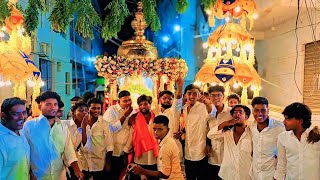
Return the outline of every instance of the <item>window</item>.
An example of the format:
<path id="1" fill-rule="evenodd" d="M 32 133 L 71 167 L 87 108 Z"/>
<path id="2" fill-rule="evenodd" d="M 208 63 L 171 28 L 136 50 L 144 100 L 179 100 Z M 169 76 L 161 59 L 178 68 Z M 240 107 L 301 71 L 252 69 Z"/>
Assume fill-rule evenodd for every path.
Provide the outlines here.
<path id="1" fill-rule="evenodd" d="M 320 41 L 315 41 L 317 42 L 312 42 L 305 45 L 305 54 L 304 71 L 303 92 L 303 99 L 304 103 L 310 107 L 312 111 L 313 114 L 320 114 L 319 102 L 320 98 L 320 55 L 319 57 L 320 51 Z"/>
<path id="2" fill-rule="evenodd" d="M 71 93 L 71 79 L 70 72 L 66 72 L 65 75 L 65 94 L 70 95 Z"/>
<path id="3" fill-rule="evenodd" d="M 45 83 L 45 84 L 41 89 L 42 93 L 44 91 L 52 90 L 52 80 L 53 82 L 52 75 L 52 62 L 46 59 L 40 58 L 39 59 L 39 66 L 41 74 L 42 81 L 46 82 Z"/>

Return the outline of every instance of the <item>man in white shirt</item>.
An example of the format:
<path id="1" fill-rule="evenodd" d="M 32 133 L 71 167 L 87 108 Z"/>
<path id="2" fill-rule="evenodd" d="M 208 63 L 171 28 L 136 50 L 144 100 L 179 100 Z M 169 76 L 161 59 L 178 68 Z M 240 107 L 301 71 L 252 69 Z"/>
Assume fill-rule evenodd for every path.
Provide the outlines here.
<path id="1" fill-rule="evenodd" d="M 250 180 L 249 172 L 250 170 L 252 159 L 252 135 L 250 130 L 246 123 L 251 113 L 249 108 L 243 105 L 235 105 L 230 112 L 234 119 L 224 122 L 210 130 L 208 134 L 208 138 L 213 139 L 224 141 L 224 154 L 220 168 L 219 175 L 222 179 L 227 180 Z"/>
<path id="2" fill-rule="evenodd" d="M 216 116 L 213 117 L 209 116 L 208 121 L 208 131 L 214 127 L 226 121 L 233 119 L 231 115 L 230 114 L 230 107 L 224 104 L 224 97 L 225 89 L 223 86 L 215 85 L 217 86 L 212 86 L 208 88 L 209 97 L 211 102 L 215 107 L 217 109 Z M 208 157 L 208 179 L 213 179 L 217 180 L 221 179 L 218 175 L 223 156 L 223 141 L 218 141 L 214 139 L 210 139 L 212 140 L 207 140 L 207 145 L 206 150 Z"/>
<path id="3" fill-rule="evenodd" d="M 19 98 L 13 97 L 4 100 L 1 106 L 1 112 L 0 135 L 0 179 L 12 180 L 29 179 L 30 163 L 30 148 L 26 138 L 21 130 L 23 125 L 27 118 L 27 112 L 25 102 Z"/>
<path id="4" fill-rule="evenodd" d="M 184 180 L 184 178 L 181 170 L 179 153 L 179 149 L 174 139 L 169 136 L 169 129 L 168 127 L 169 123 L 169 119 L 163 115 L 155 116 L 153 129 L 154 131 L 154 135 L 156 139 L 160 140 L 160 145 L 159 155 L 157 161 L 158 170 L 154 171 L 145 169 L 138 165 L 134 164 L 133 167 L 133 172 L 136 174 L 140 174 L 148 176 L 172 180 Z"/>
<path id="5" fill-rule="evenodd" d="M 181 111 L 183 106 L 182 103 L 182 94 L 184 82 L 184 78 L 180 77 L 176 80 L 177 87 L 178 86 L 174 96 L 174 94 L 171 91 L 165 90 L 159 93 L 159 102 L 161 106 L 156 114 L 157 115 L 164 115 L 168 117 L 169 121 L 169 135 L 170 137 L 174 137 L 174 134 L 179 133 L 179 127 Z M 183 154 L 182 150 L 182 146 L 179 139 L 174 138 L 174 139 L 177 144 L 178 148 L 179 147 L 180 155 L 181 161 L 182 159 L 182 154 Z"/>
<path id="6" fill-rule="evenodd" d="M 97 180 L 109 178 L 107 176 L 106 168 L 109 162 L 114 148 L 113 143 L 112 135 L 109 129 L 108 123 L 101 118 L 103 117 L 100 116 L 102 108 L 102 102 L 96 98 L 92 98 L 88 100 L 89 111 L 89 115 L 84 118 L 81 125 L 82 129 L 82 146 L 80 149 L 80 153 L 81 165 L 85 178 L 83 179 L 87 180 L 93 177 L 93 180 Z"/>
<path id="7" fill-rule="evenodd" d="M 82 101 L 78 102 L 76 102 L 71 108 L 70 110 L 71 112 L 70 120 L 64 120 L 62 121 L 68 128 L 70 132 L 73 145 L 75 151 L 78 159 L 80 160 L 79 155 L 79 150 L 81 146 L 82 136 L 82 131 L 81 124 L 84 117 L 88 115 L 88 105 Z M 71 180 L 75 179 L 75 176 L 73 171 L 72 168 L 68 168 L 67 177 Z M 77 164 L 79 165 L 80 170 L 82 170 L 81 165 L 81 163 Z"/>
<path id="8" fill-rule="evenodd" d="M 186 177 L 188 180 L 203 179 L 207 179 L 207 174 L 208 160 L 205 153 L 206 145 L 207 123 L 207 119 L 208 115 L 215 116 L 215 108 L 213 108 L 209 100 L 202 95 L 201 96 L 199 88 L 193 84 L 189 84 L 185 89 L 185 95 L 187 99 L 187 102 L 183 108 L 183 116 L 185 120 L 185 129 L 186 133 L 185 146 L 185 165 Z"/>
<path id="9" fill-rule="evenodd" d="M 69 166 L 73 168 L 74 171 L 77 178 L 83 178 L 83 175 L 78 167 L 76 155 L 73 146 L 70 133 L 67 126 L 64 125 L 59 118 L 55 117 L 58 109 L 58 101 L 61 100 L 59 95 L 55 92 L 48 91 L 43 93 L 35 99 L 41 112 L 41 115 L 34 119 L 28 121 L 24 124 L 23 131 L 27 139 L 30 146 L 31 152 L 31 169 L 37 179 L 57 179 L 62 180 L 66 179 L 65 166 Z"/>
<path id="10" fill-rule="evenodd" d="M 103 119 L 107 121 L 110 125 L 109 126 L 112 133 L 114 146 L 114 150 L 111 159 L 111 173 L 112 179 L 119 179 L 122 171 L 126 166 L 128 162 L 127 163 L 127 158 L 130 148 L 130 144 L 129 139 L 131 139 L 132 134 L 130 134 L 130 126 L 128 126 L 128 120 L 135 112 L 132 107 L 132 102 L 130 92 L 124 90 L 118 93 L 118 103 L 109 107 L 103 115 Z"/>
<path id="11" fill-rule="evenodd" d="M 257 180 L 273 180 L 274 173 L 276 169 L 278 151 L 277 148 L 277 143 L 278 135 L 285 130 L 284 126 L 282 122 L 271 119 L 269 116 L 268 100 L 263 97 L 254 97 L 251 104 L 253 109 L 253 114 L 255 121 L 249 125 L 252 132 L 253 137 L 252 142 L 253 140 L 253 156 L 252 165 L 250 173 L 251 178 Z"/>
<path id="12" fill-rule="evenodd" d="M 293 103 L 286 107 L 282 113 L 284 116 L 284 123 L 286 130 L 279 135 L 278 140 L 278 160 L 277 169 L 274 178 L 278 180 L 320 180 L 320 133 L 318 127 L 311 127 L 311 117 L 312 113 L 308 106 L 304 104 L 296 102 L 297 103 Z"/>

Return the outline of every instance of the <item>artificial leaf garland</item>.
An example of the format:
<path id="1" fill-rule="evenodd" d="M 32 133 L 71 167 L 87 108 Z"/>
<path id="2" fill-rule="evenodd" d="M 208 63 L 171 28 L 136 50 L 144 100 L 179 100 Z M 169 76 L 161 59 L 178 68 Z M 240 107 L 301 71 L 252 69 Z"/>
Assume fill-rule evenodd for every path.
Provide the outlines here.
<path id="1" fill-rule="evenodd" d="M 34 2 L 36 6 L 40 11 L 45 12 L 49 9 L 48 8 L 46 4 L 45 0 L 33 0 L 36 2 Z"/>
<path id="2" fill-rule="evenodd" d="M 49 19 L 51 23 L 51 27 L 52 27 L 54 31 L 58 32 L 62 32 L 66 33 L 67 29 L 67 27 L 69 24 L 72 17 L 72 8 L 70 0 L 56 0 L 54 6 L 54 8 L 49 18 Z"/>
<path id="3" fill-rule="evenodd" d="M 177 3 L 176 8 L 178 12 L 178 13 L 182 13 L 186 12 L 188 5 L 188 0 L 178 0 Z"/>
<path id="4" fill-rule="evenodd" d="M 75 27 L 75 30 L 81 35 L 85 38 L 91 38 L 95 37 L 93 35 L 92 28 L 95 26 L 101 25 L 101 20 L 98 14 L 92 5 L 90 0 L 75 0 L 74 3 L 75 9 L 77 9 L 76 15 L 77 13 L 77 19 Z"/>
<path id="5" fill-rule="evenodd" d="M 144 15 L 147 25 L 150 25 L 151 23 L 151 27 L 152 31 L 156 32 L 161 29 L 161 25 L 160 20 L 158 16 L 157 12 L 155 8 L 156 8 L 156 1 L 154 0 L 142 0 L 143 7 L 143 11 Z"/>
<path id="6" fill-rule="evenodd" d="M 216 0 L 201 0 L 201 2 L 204 6 L 204 9 L 209 9 L 216 4 Z"/>
<path id="7" fill-rule="evenodd" d="M 103 25 L 101 35 L 104 39 L 106 41 L 111 38 L 113 37 L 117 37 L 118 32 L 121 30 L 121 27 L 124 23 L 125 18 L 129 15 L 129 11 L 127 6 L 125 0 L 113 0 L 108 4 L 107 8 L 110 9 L 110 13 L 109 14 L 105 19 L 103 23 Z"/>
<path id="8" fill-rule="evenodd" d="M 10 8 L 9 8 L 7 3 L 9 3 L 5 0 L 0 0 L 0 13 L 1 11 L 0 16 L 0 26 L 6 25 L 5 24 L 5 19 L 10 16 Z"/>
<path id="9" fill-rule="evenodd" d="M 36 0 L 30 0 L 26 9 L 25 14 L 24 24 L 25 26 L 26 32 L 30 35 L 35 31 L 38 25 L 38 19 L 39 13 L 37 9 Z"/>

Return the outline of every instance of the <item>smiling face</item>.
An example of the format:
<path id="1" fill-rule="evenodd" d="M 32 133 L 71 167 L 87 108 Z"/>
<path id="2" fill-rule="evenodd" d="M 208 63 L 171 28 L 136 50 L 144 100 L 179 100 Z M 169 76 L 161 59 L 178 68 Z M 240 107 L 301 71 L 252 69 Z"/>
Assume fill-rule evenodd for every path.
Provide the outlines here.
<path id="1" fill-rule="evenodd" d="M 150 105 L 148 101 L 143 101 L 138 104 L 139 106 L 139 111 L 143 114 L 148 114 L 150 112 L 151 104 Z"/>
<path id="2" fill-rule="evenodd" d="M 238 100 L 234 98 L 230 98 L 228 101 L 228 106 L 232 108 L 236 105 L 240 103 L 239 102 Z"/>
<path id="3" fill-rule="evenodd" d="M 253 115 L 257 123 L 263 123 L 267 120 L 269 111 L 268 106 L 265 104 L 255 104 L 253 108 Z"/>
<path id="4" fill-rule="evenodd" d="M 200 94 L 200 91 L 198 89 L 194 88 L 190 90 L 187 90 L 186 94 L 185 94 L 187 101 L 187 103 L 191 104 L 189 105 L 194 105 L 197 101 Z"/>
<path id="5" fill-rule="evenodd" d="M 131 96 L 124 96 L 123 98 L 122 96 L 119 100 L 119 104 L 122 109 L 125 109 L 132 106 L 132 103 Z"/>
<path id="6" fill-rule="evenodd" d="M 210 96 L 210 99 L 211 101 L 216 107 L 223 106 L 224 93 L 223 95 L 223 93 L 218 91 L 213 91 L 215 92 L 211 92 L 209 96 Z"/>
<path id="7" fill-rule="evenodd" d="M 102 109 L 101 104 L 95 103 L 91 103 L 89 108 L 89 112 L 92 117 L 97 118 L 98 118 L 98 117 L 101 113 L 101 107 Z"/>
<path id="8" fill-rule="evenodd" d="M 2 113 L 1 116 L 4 121 L 6 127 L 11 130 L 14 131 L 16 131 L 22 129 L 23 125 L 27 118 L 27 113 L 25 105 L 18 104 L 18 105 L 13 106 L 9 112 L 7 113 L 9 114 Z"/>

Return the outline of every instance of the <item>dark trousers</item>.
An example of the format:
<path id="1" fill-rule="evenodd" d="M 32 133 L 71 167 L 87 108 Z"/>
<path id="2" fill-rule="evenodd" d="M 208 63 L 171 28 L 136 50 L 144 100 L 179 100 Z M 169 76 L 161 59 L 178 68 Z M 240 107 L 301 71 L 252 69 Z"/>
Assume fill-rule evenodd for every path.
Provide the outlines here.
<path id="1" fill-rule="evenodd" d="M 84 174 L 84 180 L 89 180 L 92 176 L 93 178 L 93 180 L 100 180 L 107 179 L 106 174 L 106 172 L 104 171 L 96 171 L 92 172 L 84 171 L 83 169 L 82 173 Z"/>
<path id="2" fill-rule="evenodd" d="M 137 164 L 140 166 L 145 169 L 150 170 L 157 171 L 157 167 L 156 163 L 155 165 L 143 165 Z M 141 180 L 140 175 L 133 175 L 131 180 Z M 157 180 L 159 179 L 155 177 L 151 177 L 147 176 L 147 179 L 150 180 Z"/>
<path id="3" fill-rule="evenodd" d="M 185 166 L 186 176 L 187 180 L 208 180 L 207 173 L 208 160 L 206 156 L 205 158 L 199 161 L 195 161 L 185 160 Z"/>
<path id="4" fill-rule="evenodd" d="M 213 180 L 222 180 L 218 175 L 218 174 L 220 170 L 220 166 L 208 164 L 208 179 Z"/>
<path id="5" fill-rule="evenodd" d="M 125 155 L 123 155 L 119 157 L 113 156 L 111 158 L 111 179 L 114 180 L 118 180 L 123 170 L 126 168 L 127 164 L 127 156 Z"/>

